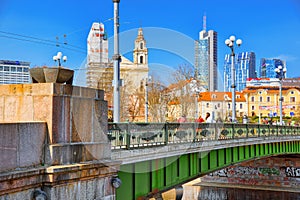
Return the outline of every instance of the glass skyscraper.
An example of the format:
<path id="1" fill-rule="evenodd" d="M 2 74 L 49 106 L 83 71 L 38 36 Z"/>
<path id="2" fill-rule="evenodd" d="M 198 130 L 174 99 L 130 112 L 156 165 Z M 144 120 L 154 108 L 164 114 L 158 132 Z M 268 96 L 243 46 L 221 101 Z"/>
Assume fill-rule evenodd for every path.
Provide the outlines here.
<path id="1" fill-rule="evenodd" d="M 255 70 L 256 65 L 255 60 L 256 60 L 255 53 L 253 52 L 244 52 L 237 54 L 235 57 L 235 79 L 236 91 L 242 91 L 246 86 L 247 77 L 248 78 L 254 78 L 256 77 Z M 231 57 L 230 53 L 225 55 L 224 70 L 224 91 L 228 92 L 231 91 L 232 80 L 231 75 Z"/>
<path id="2" fill-rule="evenodd" d="M 210 30 L 211 31 L 202 30 L 199 34 L 199 40 L 195 40 L 195 76 L 202 84 L 208 91 L 214 91 L 218 90 L 217 63 L 217 32 Z"/>
<path id="3" fill-rule="evenodd" d="M 262 58 L 261 60 L 260 67 L 260 78 L 276 78 L 277 73 L 276 75 L 275 69 L 279 66 L 286 67 L 286 65 L 285 61 L 279 59 L 275 59 L 269 58 L 271 59 L 266 58 Z"/>
<path id="4" fill-rule="evenodd" d="M 30 67 L 30 63 L 28 62 L 15 61 L 5 60 L 0 60 L 0 84 L 16 84 L 29 83 L 31 82 L 30 77 L 29 69 Z"/>

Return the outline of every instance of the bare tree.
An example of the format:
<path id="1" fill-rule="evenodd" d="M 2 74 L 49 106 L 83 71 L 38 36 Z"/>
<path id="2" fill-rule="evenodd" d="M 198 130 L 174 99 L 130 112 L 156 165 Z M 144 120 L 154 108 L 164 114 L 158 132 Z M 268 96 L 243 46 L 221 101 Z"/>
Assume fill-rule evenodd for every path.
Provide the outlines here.
<path id="1" fill-rule="evenodd" d="M 143 85 L 142 81 L 138 87 L 132 83 L 128 77 L 130 75 L 125 75 L 123 79 L 124 83 L 122 87 L 121 88 L 120 103 L 121 117 L 120 115 L 121 121 L 141 121 L 143 120 L 144 106 L 144 92 Z"/>
<path id="2" fill-rule="evenodd" d="M 148 101 L 149 115 L 151 119 L 152 122 L 163 122 L 166 120 L 167 108 L 168 97 L 165 89 L 166 87 L 158 80 L 154 77 L 152 77 L 152 79 L 150 83 L 148 85 Z"/>
<path id="3" fill-rule="evenodd" d="M 173 72 L 174 83 L 177 83 L 183 80 L 188 80 L 192 78 L 194 78 L 194 68 L 191 66 L 187 64 L 180 64 L 182 65 L 178 65 L 178 66 L 174 73 Z"/>
<path id="4" fill-rule="evenodd" d="M 170 91 L 171 95 L 172 98 L 170 100 L 177 104 L 176 107 L 174 104 L 173 106 L 174 112 L 180 112 L 180 115 L 186 114 L 189 117 L 193 117 L 192 113 L 195 108 L 194 100 L 195 98 L 191 91 L 191 89 L 189 85 L 191 80 L 194 78 L 194 71 L 193 67 L 187 64 L 180 64 L 176 70 L 173 75 L 173 78 L 175 82 L 171 85 L 172 91 Z M 174 109 L 174 105 L 176 108 L 177 109 Z"/>

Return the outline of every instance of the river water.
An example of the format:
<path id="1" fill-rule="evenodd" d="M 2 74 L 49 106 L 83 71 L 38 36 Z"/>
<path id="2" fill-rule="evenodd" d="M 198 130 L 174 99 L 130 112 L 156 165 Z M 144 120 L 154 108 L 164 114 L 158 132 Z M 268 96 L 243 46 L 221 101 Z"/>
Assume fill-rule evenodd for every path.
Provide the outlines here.
<path id="1" fill-rule="evenodd" d="M 293 192 L 287 191 L 274 191 L 267 189 L 267 190 L 255 188 L 256 189 L 249 189 L 239 187 L 241 186 L 236 186 L 230 185 L 225 187 L 219 186 L 221 185 L 216 186 L 209 184 L 209 186 L 205 186 L 205 183 L 197 182 L 198 179 L 194 181 L 183 185 L 183 193 L 182 200 L 300 200 L 300 193 Z M 176 200 L 176 190 L 174 189 L 167 192 L 162 195 L 164 200 Z M 178 195 L 178 189 L 177 192 Z"/>

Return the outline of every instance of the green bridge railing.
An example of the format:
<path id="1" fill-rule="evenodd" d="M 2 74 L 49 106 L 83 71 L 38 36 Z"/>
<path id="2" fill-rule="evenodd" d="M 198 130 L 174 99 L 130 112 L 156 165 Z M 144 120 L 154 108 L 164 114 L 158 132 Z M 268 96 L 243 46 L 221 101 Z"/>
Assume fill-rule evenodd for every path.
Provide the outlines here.
<path id="1" fill-rule="evenodd" d="M 285 136 L 295 136 L 300 135 L 300 127 L 294 126 L 267 125 L 251 124 L 221 123 L 108 123 L 108 137 L 111 142 L 112 149 L 128 149 L 141 148 L 155 146 L 159 146 L 177 143 L 185 143 L 198 142 L 208 140 L 222 140 L 246 138 L 268 137 Z"/>

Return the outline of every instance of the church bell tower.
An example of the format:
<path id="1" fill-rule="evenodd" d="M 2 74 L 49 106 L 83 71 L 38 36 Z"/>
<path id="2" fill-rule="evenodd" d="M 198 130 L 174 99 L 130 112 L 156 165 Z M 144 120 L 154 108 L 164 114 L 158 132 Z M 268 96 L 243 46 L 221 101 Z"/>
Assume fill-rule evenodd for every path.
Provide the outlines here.
<path id="1" fill-rule="evenodd" d="M 138 35 L 135 41 L 135 47 L 133 52 L 134 64 L 139 64 L 144 65 L 142 64 L 147 65 L 148 63 L 148 50 L 146 46 L 146 40 L 144 39 L 143 32 L 142 28 L 139 28 L 138 33 Z"/>

